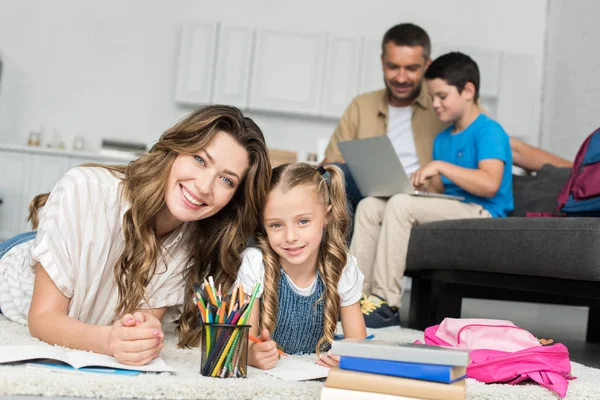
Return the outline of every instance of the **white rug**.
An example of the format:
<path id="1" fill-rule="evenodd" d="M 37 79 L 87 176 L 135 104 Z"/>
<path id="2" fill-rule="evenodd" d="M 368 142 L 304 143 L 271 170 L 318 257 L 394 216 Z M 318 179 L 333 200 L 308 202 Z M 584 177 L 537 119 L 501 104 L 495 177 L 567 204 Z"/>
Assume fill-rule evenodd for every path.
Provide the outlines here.
<path id="1" fill-rule="evenodd" d="M 170 366 L 176 369 L 177 374 L 143 375 L 133 377 L 89 374 L 85 375 L 33 370 L 24 366 L 0 366 L 0 395 L 33 395 L 75 397 L 180 399 L 318 399 L 323 382 L 290 382 L 279 380 L 263 373 L 250 373 L 249 379 L 222 379 L 202 377 L 199 372 L 200 349 L 183 350 L 176 347 L 176 337 L 173 326 L 169 326 L 166 330 L 166 342 L 161 357 Z M 515 386 L 505 385 L 486 385 L 470 379 L 467 382 L 467 398 L 471 400 L 523 399 L 534 400 L 550 399 L 554 400 L 559 398 L 549 391 L 534 384 L 527 384 Z M 597 389 L 600 380 L 600 370 L 586 367 L 580 364 L 572 363 L 572 373 L 579 378 L 570 383 L 567 399 L 600 399 Z M 0 315 L 0 344 L 37 344 L 37 340 L 30 337 L 26 327 L 10 322 Z M 422 333 L 418 331 L 393 327 L 368 332 L 376 334 L 378 339 L 391 339 L 411 341 L 422 338 Z"/>

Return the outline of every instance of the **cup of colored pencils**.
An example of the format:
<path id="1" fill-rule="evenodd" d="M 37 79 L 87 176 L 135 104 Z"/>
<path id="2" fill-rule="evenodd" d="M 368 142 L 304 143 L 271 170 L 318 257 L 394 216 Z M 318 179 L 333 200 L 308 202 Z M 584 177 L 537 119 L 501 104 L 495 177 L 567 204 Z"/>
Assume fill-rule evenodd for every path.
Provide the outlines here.
<path id="1" fill-rule="evenodd" d="M 214 278 L 210 277 L 201 285 L 194 285 L 194 297 L 197 304 L 202 322 L 201 351 L 202 350 L 200 371 L 203 376 L 226 378 L 245 378 L 247 373 L 248 339 L 250 326 L 248 322 L 255 299 L 260 287 L 259 281 L 255 286 L 249 299 L 245 294 L 242 285 L 235 286 L 230 295 L 224 295 L 221 291 L 221 287 L 215 290 Z"/>

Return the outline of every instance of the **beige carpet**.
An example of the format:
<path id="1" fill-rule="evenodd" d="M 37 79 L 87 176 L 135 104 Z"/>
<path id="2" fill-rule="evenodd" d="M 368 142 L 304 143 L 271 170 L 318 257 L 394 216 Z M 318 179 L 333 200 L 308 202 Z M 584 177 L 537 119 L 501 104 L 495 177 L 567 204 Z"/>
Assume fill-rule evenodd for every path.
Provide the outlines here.
<path id="1" fill-rule="evenodd" d="M 262 373 L 251 374 L 248 379 L 214 379 L 202 377 L 198 372 L 200 353 L 198 349 L 186 350 L 177 349 L 175 345 L 175 336 L 172 325 L 166 329 L 166 342 L 162 357 L 168 365 L 176 369 L 177 374 L 145 375 L 131 377 L 89 374 L 85 375 L 33 370 L 22 366 L 0 366 L 0 395 L 32 395 L 76 397 L 182 399 L 318 399 L 322 382 L 292 382 L 282 381 Z M 536 385 L 528 384 L 515 386 L 505 385 L 487 385 L 468 379 L 467 398 L 473 400 L 520 399 L 537 400 L 559 398 L 547 390 Z M 573 374 L 579 378 L 570 383 L 567 399 L 600 399 L 597 388 L 600 381 L 600 370 L 589 368 L 573 362 Z M 39 342 L 30 337 L 26 327 L 8 321 L 0 314 L 0 344 L 34 344 Z M 411 341 L 422 338 L 422 332 L 394 327 L 369 332 L 376 334 L 378 339 L 391 339 Z"/>

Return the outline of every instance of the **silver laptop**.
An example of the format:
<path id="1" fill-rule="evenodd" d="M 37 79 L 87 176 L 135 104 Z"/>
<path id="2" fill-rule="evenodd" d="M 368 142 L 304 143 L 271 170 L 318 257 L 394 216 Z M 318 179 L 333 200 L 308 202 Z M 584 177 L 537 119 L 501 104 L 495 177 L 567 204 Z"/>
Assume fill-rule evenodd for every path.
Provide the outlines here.
<path id="1" fill-rule="evenodd" d="M 390 139 L 387 135 L 342 142 L 339 143 L 339 148 L 348 167 L 360 191 L 363 196 L 388 197 L 401 193 L 419 196 L 443 198 L 457 200 L 464 200 L 464 197 L 415 190 L 399 159 Z"/>

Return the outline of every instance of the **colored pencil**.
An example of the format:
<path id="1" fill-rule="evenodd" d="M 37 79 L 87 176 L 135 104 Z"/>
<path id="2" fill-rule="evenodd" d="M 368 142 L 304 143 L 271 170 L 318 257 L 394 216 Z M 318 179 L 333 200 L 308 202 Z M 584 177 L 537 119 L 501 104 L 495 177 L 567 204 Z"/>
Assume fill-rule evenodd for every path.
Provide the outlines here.
<path id="1" fill-rule="evenodd" d="M 253 288 L 251 296 L 246 296 L 241 282 L 236 284 L 229 295 L 223 291 L 222 283 L 215 291 L 215 283 L 213 277 L 208 277 L 202 284 L 193 284 L 193 293 L 194 301 L 198 307 L 201 321 L 205 323 L 205 357 L 203 357 L 202 374 L 208 376 L 234 377 L 245 376 L 246 372 L 246 364 L 240 364 L 243 352 L 247 350 L 246 340 L 242 340 L 242 335 L 247 335 L 248 328 L 241 325 L 247 325 L 252 313 L 252 308 L 261 286 L 261 282 L 257 282 Z M 286 355 L 283 351 L 278 350 L 279 354 Z M 237 324 L 241 328 L 234 328 Z M 224 324 L 232 326 L 219 326 Z"/>

